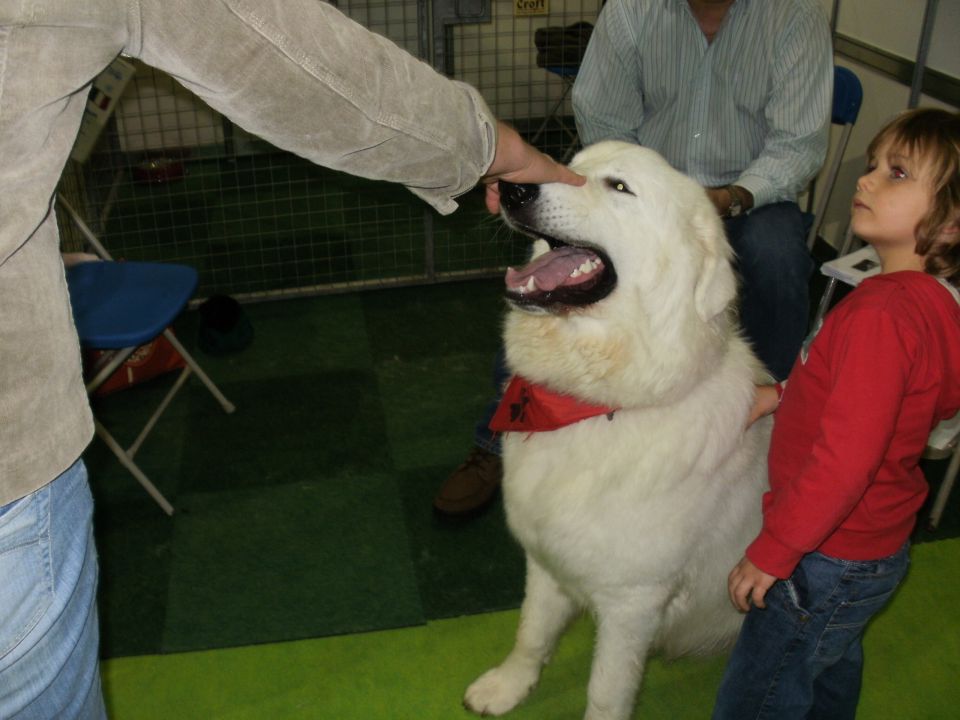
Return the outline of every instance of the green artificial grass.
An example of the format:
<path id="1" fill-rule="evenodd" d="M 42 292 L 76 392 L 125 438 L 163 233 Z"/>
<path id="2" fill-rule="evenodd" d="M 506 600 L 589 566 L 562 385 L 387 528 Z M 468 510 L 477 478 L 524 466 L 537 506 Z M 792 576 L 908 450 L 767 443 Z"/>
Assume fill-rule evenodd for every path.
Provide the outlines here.
<path id="1" fill-rule="evenodd" d="M 337 720 L 449 720 L 473 717 L 459 706 L 463 691 L 476 676 L 501 660 L 512 644 L 518 612 L 508 611 L 438 621 L 406 629 L 196 653 L 114 659 L 103 663 L 103 678 L 110 717 L 114 720 L 221 719 L 242 720 L 315 718 Z M 858 720 L 938 720 L 955 715 L 960 698 L 960 623 L 960 539 L 916 546 L 911 574 L 888 608 L 869 626 L 865 641 L 865 679 Z M 634 717 L 648 720 L 708 718 L 725 659 L 719 656 L 704 659 L 690 658 L 667 663 L 655 658 L 649 663 Z M 584 618 L 569 631 L 530 699 L 509 716 L 518 720 L 574 720 L 582 717 L 591 652 L 592 625 Z"/>
<path id="2" fill-rule="evenodd" d="M 500 281 L 485 281 L 258 304 L 243 307 L 254 329 L 254 342 L 239 354 L 210 357 L 195 350 L 201 363 L 238 410 L 227 416 L 196 379 L 188 382 L 137 455 L 138 462 L 178 511 L 167 518 L 97 439 L 85 454 L 96 501 L 95 531 L 101 558 L 100 607 L 103 657 L 196 650 L 408 626 L 434 619 L 517 607 L 523 591 L 523 555 L 507 532 L 499 500 L 483 515 L 460 522 L 441 519 L 432 511 L 432 498 L 444 478 L 468 454 L 477 417 L 493 392 L 490 375 L 502 308 Z M 172 380 L 168 377 L 107 397 L 94 405 L 97 416 L 127 442 Z M 195 348 L 197 316 L 191 312 L 177 323 L 176 332 L 188 347 Z"/>

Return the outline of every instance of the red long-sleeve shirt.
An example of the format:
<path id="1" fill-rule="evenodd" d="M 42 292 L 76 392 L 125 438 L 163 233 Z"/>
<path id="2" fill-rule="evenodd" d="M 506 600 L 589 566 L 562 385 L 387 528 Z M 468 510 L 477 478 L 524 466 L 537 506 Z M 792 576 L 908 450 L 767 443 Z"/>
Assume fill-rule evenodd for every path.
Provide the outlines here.
<path id="1" fill-rule="evenodd" d="M 960 410 L 960 306 L 949 290 L 933 277 L 921 272 L 905 271 L 868 278 L 827 316 L 819 333 L 794 366 L 776 414 L 769 458 L 770 491 L 763 496 L 764 528 L 745 554 L 759 569 L 783 579 L 789 576 L 804 554 L 816 550 L 830 556 L 851 560 L 877 559 L 895 553 L 908 538 L 929 489 L 917 463 L 933 426 Z"/>

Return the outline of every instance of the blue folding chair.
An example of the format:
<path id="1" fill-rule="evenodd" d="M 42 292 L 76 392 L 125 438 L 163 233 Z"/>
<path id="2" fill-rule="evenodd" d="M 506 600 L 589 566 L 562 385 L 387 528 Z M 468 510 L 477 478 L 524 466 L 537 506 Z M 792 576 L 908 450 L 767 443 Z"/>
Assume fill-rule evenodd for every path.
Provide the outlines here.
<path id="1" fill-rule="evenodd" d="M 176 381 L 130 447 L 124 449 L 99 421 L 94 419 L 96 433 L 167 514 L 172 515 L 174 508 L 134 461 L 134 456 L 170 402 L 191 374 L 196 374 L 228 414 L 236 410 L 168 328 L 189 302 L 198 284 L 198 273 L 191 267 L 173 264 L 137 262 L 114 262 L 104 247 L 68 202 L 60 195 L 59 203 L 102 260 L 77 263 L 68 268 L 66 274 L 74 320 L 82 348 L 105 351 L 91 372 L 92 377 L 86 384 L 87 394 L 92 394 L 124 363 L 137 348 L 163 335 L 187 363 Z"/>
<path id="2" fill-rule="evenodd" d="M 841 136 L 822 189 L 818 195 L 816 207 L 813 212 L 813 221 L 808 237 L 808 248 L 812 249 L 824 221 L 825 212 L 836 181 L 841 163 L 862 103 L 863 95 L 862 86 L 857 76 L 847 68 L 836 66 L 834 72 L 833 106 L 831 120 L 834 125 L 842 126 Z M 810 190 L 812 196 L 816 187 L 812 186 Z"/>

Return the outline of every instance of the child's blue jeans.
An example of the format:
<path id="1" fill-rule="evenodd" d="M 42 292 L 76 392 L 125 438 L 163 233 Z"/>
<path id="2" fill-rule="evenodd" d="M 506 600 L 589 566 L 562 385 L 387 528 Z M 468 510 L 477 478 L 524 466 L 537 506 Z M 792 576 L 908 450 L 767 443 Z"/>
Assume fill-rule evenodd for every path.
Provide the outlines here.
<path id="1" fill-rule="evenodd" d="M 846 561 L 815 553 L 805 556 L 789 579 L 776 582 L 765 596 L 766 609 L 752 608 L 747 615 L 735 647 L 729 659 L 714 708 L 713 720 L 854 720 L 860 692 L 863 658 L 861 640 L 866 623 L 889 601 L 910 564 L 908 544 L 894 555 L 874 561 Z"/>

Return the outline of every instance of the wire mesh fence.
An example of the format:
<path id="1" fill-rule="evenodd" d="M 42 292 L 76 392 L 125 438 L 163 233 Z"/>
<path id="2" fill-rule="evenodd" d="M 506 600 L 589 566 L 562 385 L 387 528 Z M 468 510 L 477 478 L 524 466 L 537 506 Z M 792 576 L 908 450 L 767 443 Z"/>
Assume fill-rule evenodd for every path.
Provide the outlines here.
<path id="1" fill-rule="evenodd" d="M 136 61 L 122 60 L 134 71 L 90 150 L 67 166 L 59 188 L 86 217 L 116 258 L 181 262 L 195 266 L 201 274 L 200 295 L 227 294 L 249 299 L 431 282 L 494 274 L 523 257 L 525 243 L 516 242 L 497 219 L 486 214 L 479 190 L 462 197 L 458 212 L 442 217 L 402 187 L 353 177 L 311 164 L 237 128 L 165 74 Z M 342 0 L 334 4 L 360 24 L 387 37 L 454 78 L 477 86 L 496 116 L 511 122 L 540 148 L 558 158 L 567 158 L 576 144 L 569 95 L 573 72 L 538 66 L 536 30 L 594 21 L 602 0 L 494 0 L 471 3 L 418 0 Z M 462 24 L 441 16 L 445 7 L 468 8 Z M 81 242 L 63 224 L 65 249 L 77 250 Z M 100 101 L 95 87 L 90 103 Z"/>

